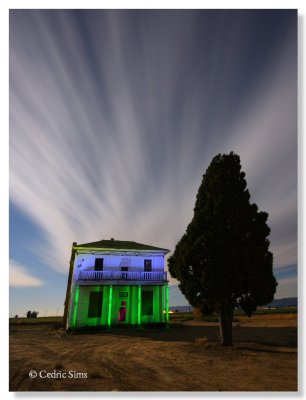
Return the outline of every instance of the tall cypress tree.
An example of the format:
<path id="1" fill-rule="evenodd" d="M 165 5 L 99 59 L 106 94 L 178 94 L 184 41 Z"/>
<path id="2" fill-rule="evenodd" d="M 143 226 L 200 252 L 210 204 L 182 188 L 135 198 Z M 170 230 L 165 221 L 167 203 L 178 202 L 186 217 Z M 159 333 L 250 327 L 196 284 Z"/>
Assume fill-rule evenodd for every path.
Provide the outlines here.
<path id="1" fill-rule="evenodd" d="M 168 260 L 169 271 L 172 277 L 178 279 L 180 289 L 190 304 L 203 310 L 208 309 L 213 310 L 217 313 L 219 318 L 221 339 L 223 345 L 232 345 L 232 323 L 234 307 L 240 307 L 249 317 L 256 310 L 257 306 L 266 304 L 273 300 L 276 289 L 277 283 L 273 274 L 273 256 L 269 249 L 269 239 L 270 229 L 267 224 L 268 214 L 264 212 L 259 212 L 256 204 L 251 204 L 244 172 L 241 171 L 240 157 L 232 152 L 228 154 L 219 154 L 215 156 L 205 173 L 197 194 L 193 218 L 181 240 L 177 243 L 174 253 Z"/>

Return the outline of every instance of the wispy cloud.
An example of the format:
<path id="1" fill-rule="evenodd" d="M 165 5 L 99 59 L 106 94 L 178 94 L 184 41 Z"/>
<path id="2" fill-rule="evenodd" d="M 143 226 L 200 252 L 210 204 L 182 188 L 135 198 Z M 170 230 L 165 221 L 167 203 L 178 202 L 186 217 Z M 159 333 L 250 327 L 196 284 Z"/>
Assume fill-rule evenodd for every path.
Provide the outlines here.
<path id="1" fill-rule="evenodd" d="M 289 277 L 291 278 L 279 279 L 278 284 L 276 298 L 296 297 L 298 295 L 297 290 L 297 277 Z"/>
<path id="2" fill-rule="evenodd" d="M 71 242 L 83 242 L 113 237 L 151 243 L 173 249 L 192 217 L 196 192 L 206 167 L 215 153 L 233 150 L 240 153 L 253 201 L 258 202 L 259 208 L 269 212 L 272 231 L 272 243 L 276 266 L 296 262 L 296 68 L 294 32 L 290 27 L 279 32 L 280 41 L 260 44 L 262 63 L 250 52 L 247 33 L 254 37 L 259 29 L 251 17 L 236 18 L 213 17 L 195 12 L 118 12 L 29 11 L 16 10 L 11 13 L 10 52 L 10 187 L 11 201 L 19 207 L 41 227 L 48 244 L 37 244 L 36 252 L 51 268 L 66 273 Z"/>
<path id="3" fill-rule="evenodd" d="M 12 260 L 10 262 L 10 271 L 9 282 L 10 286 L 15 287 L 23 288 L 26 287 L 33 287 L 42 286 L 46 283 L 41 280 L 31 275 L 25 266 L 24 266 Z"/>

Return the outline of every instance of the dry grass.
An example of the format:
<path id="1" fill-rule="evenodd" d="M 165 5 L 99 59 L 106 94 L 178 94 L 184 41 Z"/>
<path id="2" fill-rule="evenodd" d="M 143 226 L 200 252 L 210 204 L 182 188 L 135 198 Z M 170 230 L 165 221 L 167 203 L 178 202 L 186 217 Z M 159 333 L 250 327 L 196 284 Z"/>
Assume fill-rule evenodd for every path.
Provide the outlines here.
<path id="1" fill-rule="evenodd" d="M 218 324 L 200 321 L 172 321 L 169 329 L 140 329 L 134 328 L 107 330 L 101 332 L 63 335 L 61 330 L 51 324 L 25 325 L 11 326 L 10 341 L 10 391 L 17 391 L 293 391 L 297 390 L 297 314 L 274 314 L 272 315 L 257 315 L 251 318 L 240 316 L 234 326 L 234 336 L 235 346 L 225 349 L 218 343 L 219 333 Z M 30 370 L 87 373 L 87 378 L 74 377 L 70 378 L 44 379 L 40 378 L 30 379 L 28 375 Z M 205 345 L 198 343 L 199 339 L 205 339 Z"/>

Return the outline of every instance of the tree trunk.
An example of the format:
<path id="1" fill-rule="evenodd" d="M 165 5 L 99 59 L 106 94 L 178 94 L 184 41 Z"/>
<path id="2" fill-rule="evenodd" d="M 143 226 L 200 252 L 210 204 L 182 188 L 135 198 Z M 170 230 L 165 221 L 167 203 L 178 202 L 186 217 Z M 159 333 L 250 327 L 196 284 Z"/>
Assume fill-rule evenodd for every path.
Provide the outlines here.
<path id="1" fill-rule="evenodd" d="M 219 323 L 220 331 L 221 342 L 223 346 L 231 346 L 233 345 L 232 340 L 232 329 L 233 311 L 233 307 L 231 303 L 226 301 L 222 304 L 219 305 L 217 310 L 218 314 Z"/>

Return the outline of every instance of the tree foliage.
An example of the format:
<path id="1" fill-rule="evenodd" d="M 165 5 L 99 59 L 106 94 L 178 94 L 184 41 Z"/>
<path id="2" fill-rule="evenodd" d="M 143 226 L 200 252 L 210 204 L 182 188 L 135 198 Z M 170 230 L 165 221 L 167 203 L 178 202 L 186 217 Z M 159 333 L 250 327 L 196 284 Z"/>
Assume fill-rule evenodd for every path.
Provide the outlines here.
<path id="1" fill-rule="evenodd" d="M 269 239 L 270 229 L 267 224 L 268 213 L 260 212 L 256 204 L 251 204 L 244 172 L 241 172 L 240 157 L 232 152 L 230 154 L 216 155 L 207 169 L 199 188 L 194 209 L 194 215 L 183 236 L 177 244 L 173 255 L 168 259 L 169 273 L 180 282 L 179 287 L 191 305 L 198 307 L 203 311 L 215 310 L 219 316 L 223 344 L 231 344 L 231 322 L 234 307 L 241 307 L 250 317 L 258 305 L 265 305 L 273 300 L 277 284 L 272 270 L 273 262 L 273 256 L 269 249 Z"/>
<path id="2" fill-rule="evenodd" d="M 37 317 L 39 313 L 40 312 L 34 311 L 28 311 L 26 315 L 28 319 L 29 318 L 37 318 Z"/>

